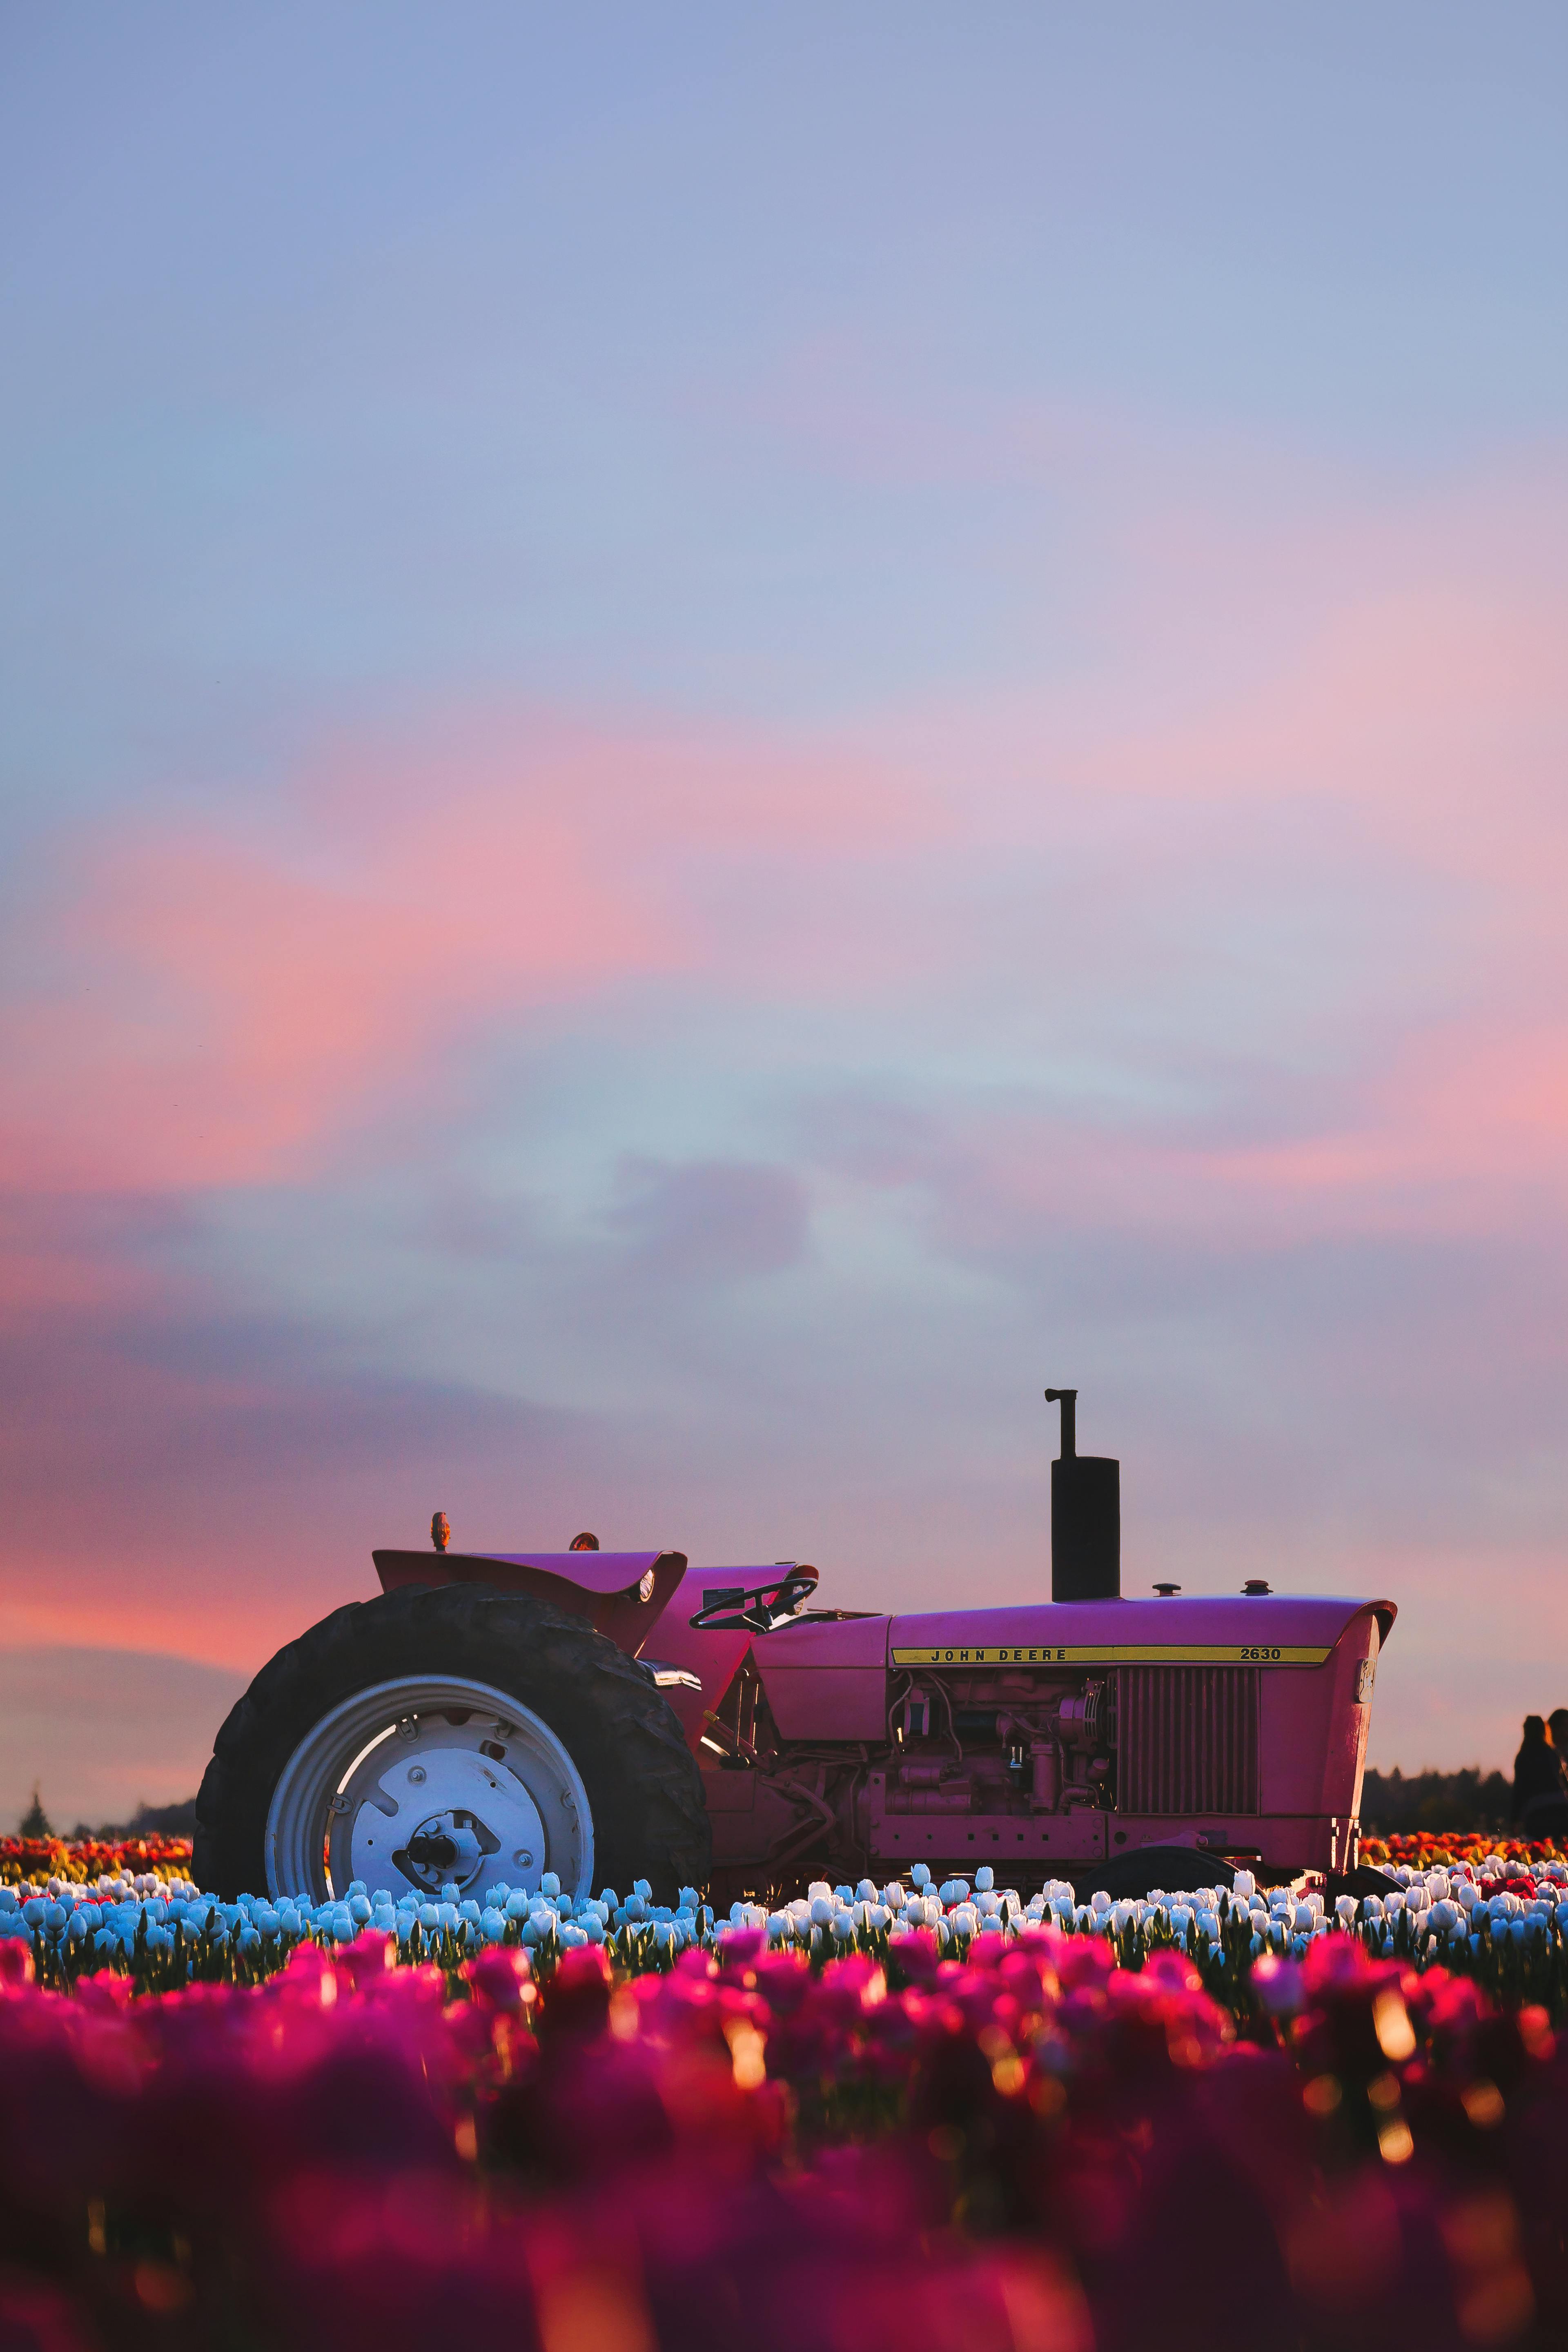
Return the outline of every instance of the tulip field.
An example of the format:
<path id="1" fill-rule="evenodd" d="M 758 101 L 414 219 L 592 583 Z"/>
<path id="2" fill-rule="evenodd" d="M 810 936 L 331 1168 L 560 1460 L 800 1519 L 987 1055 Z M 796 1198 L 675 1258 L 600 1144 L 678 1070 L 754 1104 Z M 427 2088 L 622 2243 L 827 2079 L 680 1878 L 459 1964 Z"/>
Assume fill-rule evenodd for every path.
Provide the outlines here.
<path id="1" fill-rule="evenodd" d="M 218 1899 L 204 1895 L 176 1868 L 115 1867 L 146 1860 L 111 1848 L 46 1848 L 61 1867 L 24 1876 L 16 1841 L 0 1842 L 0 1942 L 26 1944 L 39 1985 L 60 1991 L 103 1967 L 127 1971 L 136 1990 L 169 1992 L 191 1981 L 255 1985 L 285 1965 L 302 1941 L 333 1951 L 369 1932 L 390 1939 L 394 1964 L 436 1964 L 449 1973 L 487 1948 L 521 1948 L 546 1973 L 566 1951 L 592 1944 L 625 1976 L 668 1969 L 689 1950 L 717 1954 L 735 1932 L 762 1933 L 769 1951 L 795 1953 L 816 1965 L 857 1952 L 899 1970 L 909 1937 L 928 1935 L 940 1958 L 963 1961 L 992 1935 L 1006 1942 L 1034 1929 L 1100 1938 L 1119 1967 L 1137 1969 L 1160 1950 L 1181 1951 L 1243 2032 L 1258 2012 L 1255 1965 L 1263 1958 L 1300 1963 L 1324 1936 L 1347 1936 L 1374 1958 L 1468 1976 L 1504 2005 L 1537 2004 L 1555 2021 L 1568 2007 L 1568 1862 L 1550 1847 L 1424 1854 L 1415 1864 L 1384 1855 L 1384 1891 L 1326 1900 L 1310 1885 L 1261 1887 L 1244 1871 L 1232 1885 L 1115 1902 L 1102 1892 L 1081 1901 L 1068 1882 L 1053 1880 L 1029 1897 L 995 1885 L 991 1868 L 939 1884 L 918 1864 L 909 1883 L 833 1887 L 821 1881 L 780 1907 L 737 1902 L 720 1918 L 688 1887 L 674 1906 L 657 1906 L 647 1882 L 574 1901 L 549 1873 L 531 1892 L 500 1883 L 467 1900 L 453 1885 L 428 1899 L 353 1885 L 341 1899 Z"/>
<path id="2" fill-rule="evenodd" d="M 940 2352 L 1101 2352 L 1258 2340 L 1288 2347 L 1560 2346 L 1568 2343 L 1568 2053 L 1553 2028 L 1563 2003 L 1568 1864 L 1540 1850 L 1462 1856 L 1450 1847 L 1372 1901 L 1247 1885 L 1125 1905 L 962 1882 L 826 1887 L 717 1920 L 692 1891 L 661 1907 L 643 1886 L 574 1904 L 554 1886 L 420 1904 L 355 1887 L 342 1904 L 214 1903 L 173 1862 L 58 1852 L 47 1876 L 0 1847 L 0 2344 L 7 2347 L 510 2346 L 552 2352 L 805 2352 L 914 2342 Z"/>

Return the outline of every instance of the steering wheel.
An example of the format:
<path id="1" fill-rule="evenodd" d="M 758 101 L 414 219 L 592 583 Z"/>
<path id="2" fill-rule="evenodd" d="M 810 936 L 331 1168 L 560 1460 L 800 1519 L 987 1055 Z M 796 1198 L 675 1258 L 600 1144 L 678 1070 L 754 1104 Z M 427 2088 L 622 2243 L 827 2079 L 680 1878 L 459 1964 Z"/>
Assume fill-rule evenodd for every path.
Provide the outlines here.
<path id="1" fill-rule="evenodd" d="M 818 1583 L 818 1571 L 813 1565 L 780 1562 L 783 1572 L 753 1584 L 704 1589 L 702 1606 L 689 1620 L 691 1629 L 704 1631 L 747 1631 L 763 1635 L 794 1617 Z"/>

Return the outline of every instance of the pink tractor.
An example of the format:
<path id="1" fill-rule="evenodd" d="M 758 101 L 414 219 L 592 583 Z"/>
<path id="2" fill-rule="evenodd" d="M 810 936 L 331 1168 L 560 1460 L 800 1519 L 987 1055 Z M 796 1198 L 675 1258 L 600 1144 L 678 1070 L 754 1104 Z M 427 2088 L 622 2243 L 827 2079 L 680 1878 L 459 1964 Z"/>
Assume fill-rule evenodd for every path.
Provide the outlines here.
<path id="1" fill-rule="evenodd" d="M 722 1901 L 821 1874 L 886 1877 L 925 1862 L 938 1877 L 989 1863 L 1006 1885 L 1065 1876 L 1121 1893 L 1223 1879 L 1239 1863 L 1274 1877 L 1352 1870 L 1376 1661 L 1396 1612 L 1387 1601 L 1281 1596 L 1252 1579 L 1237 1597 L 1183 1597 L 1172 1583 L 1138 1601 L 1121 1595 L 1119 1463 L 1076 1454 L 1073 1391 L 1050 1391 L 1062 1406 L 1061 1457 L 1052 1465 L 1052 1600 L 1012 1606 L 889 1614 L 814 1608 L 817 1570 L 796 1563 L 691 1570 L 680 1551 L 604 1552 L 586 1536 L 566 1553 L 457 1553 L 437 1513 L 434 1551 L 376 1550 L 381 1596 L 341 1608 L 272 1658 L 224 1723 L 200 1792 L 194 1871 L 216 1893 L 341 1894 L 355 1879 L 387 1891 L 534 1887 L 548 1871 L 574 1895 L 646 1878 L 665 1903 L 686 1883 Z"/>

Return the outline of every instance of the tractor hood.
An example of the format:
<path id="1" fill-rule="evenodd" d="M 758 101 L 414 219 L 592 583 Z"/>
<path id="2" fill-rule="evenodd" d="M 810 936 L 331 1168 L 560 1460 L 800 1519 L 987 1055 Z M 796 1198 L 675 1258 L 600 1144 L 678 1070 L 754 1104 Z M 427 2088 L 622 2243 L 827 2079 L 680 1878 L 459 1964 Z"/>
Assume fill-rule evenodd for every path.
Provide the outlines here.
<path id="1" fill-rule="evenodd" d="M 1354 1619 L 1369 1611 L 1377 1618 L 1380 1640 L 1386 1639 L 1397 1611 L 1384 1600 L 1258 1594 L 1100 1600 L 894 1616 L 889 1623 L 889 1663 L 896 1668 L 984 1664 L 1251 1663 L 1307 1665 L 1321 1664 Z"/>
<path id="2" fill-rule="evenodd" d="M 636 1655 L 686 1572 L 687 1555 L 671 1549 L 631 1552 L 583 1551 L 519 1554 L 477 1554 L 383 1549 L 372 1553 L 384 1591 L 410 1585 L 435 1586 L 470 1581 L 503 1590 L 530 1591 L 571 1614 L 580 1615 L 632 1655 Z"/>

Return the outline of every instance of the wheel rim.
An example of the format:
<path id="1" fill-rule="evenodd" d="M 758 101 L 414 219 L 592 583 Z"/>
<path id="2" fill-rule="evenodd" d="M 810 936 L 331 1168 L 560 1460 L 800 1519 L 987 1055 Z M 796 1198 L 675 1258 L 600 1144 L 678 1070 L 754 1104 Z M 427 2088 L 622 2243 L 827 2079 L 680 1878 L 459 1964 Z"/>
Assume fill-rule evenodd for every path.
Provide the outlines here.
<path id="1" fill-rule="evenodd" d="M 592 1810 L 581 1777 L 562 1740 L 542 1718 L 499 1688 L 465 1677 L 419 1676 L 391 1680 L 355 1694 L 321 1718 L 299 1744 L 279 1776 L 268 1811 L 264 1849 L 268 1891 L 273 1897 L 310 1894 L 316 1902 L 344 1894 L 353 1879 L 395 1896 L 409 1889 L 433 1900 L 454 1883 L 463 1899 L 499 1881 L 531 1892 L 549 1870 L 574 1896 L 592 1892 L 594 1856 Z"/>

